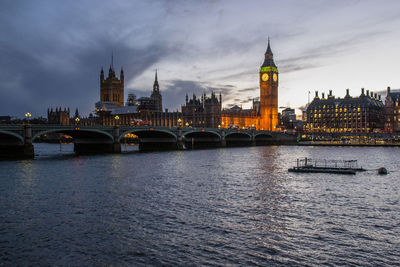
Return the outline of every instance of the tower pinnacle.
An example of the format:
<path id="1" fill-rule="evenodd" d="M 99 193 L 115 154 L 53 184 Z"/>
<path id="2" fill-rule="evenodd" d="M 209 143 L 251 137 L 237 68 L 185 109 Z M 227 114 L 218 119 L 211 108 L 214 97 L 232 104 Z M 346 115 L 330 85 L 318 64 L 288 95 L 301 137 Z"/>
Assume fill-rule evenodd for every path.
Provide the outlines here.
<path id="1" fill-rule="evenodd" d="M 157 75 L 157 69 L 155 73 L 155 78 L 153 86 L 153 92 L 159 92 L 159 87 Z"/>
<path id="2" fill-rule="evenodd" d="M 113 53 L 112 51 L 111 60 L 110 69 L 114 71 L 113 60 Z"/>
<path id="3" fill-rule="evenodd" d="M 265 54 L 268 55 L 272 55 L 273 57 L 273 55 L 270 45 L 270 38 L 268 35 L 268 44 L 267 49 Z"/>
<path id="4" fill-rule="evenodd" d="M 268 44 L 267 49 L 265 53 L 265 58 L 264 62 L 261 67 L 275 67 L 276 69 L 276 66 L 273 59 L 273 54 L 270 45 L 270 40 L 268 36 Z"/>

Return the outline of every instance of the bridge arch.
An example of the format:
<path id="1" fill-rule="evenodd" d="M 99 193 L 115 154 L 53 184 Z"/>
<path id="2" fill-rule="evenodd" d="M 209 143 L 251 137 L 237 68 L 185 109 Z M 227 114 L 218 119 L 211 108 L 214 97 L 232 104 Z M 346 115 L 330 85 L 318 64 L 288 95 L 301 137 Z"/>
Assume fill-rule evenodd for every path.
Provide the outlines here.
<path id="1" fill-rule="evenodd" d="M 39 132 L 33 135 L 32 140 L 33 141 L 40 136 L 45 135 L 43 134 L 58 133 L 63 133 L 71 136 L 74 138 L 83 138 L 88 137 L 93 134 L 100 138 L 101 137 L 106 137 L 110 142 L 114 142 L 114 137 L 109 133 L 101 130 L 93 129 L 81 129 L 77 130 L 70 128 L 72 129 L 53 129 L 42 131 Z"/>
<path id="2" fill-rule="evenodd" d="M 222 138 L 220 134 L 218 132 L 210 130 L 192 130 L 183 134 L 182 138 L 186 148 L 192 149 L 197 148 L 207 148 L 220 147 Z"/>
<path id="3" fill-rule="evenodd" d="M 215 131 L 209 130 L 191 130 L 187 132 L 186 132 L 181 136 L 186 138 L 186 137 L 191 135 L 198 134 L 202 135 L 209 134 L 217 136 L 219 139 L 223 139 L 222 138 L 221 134 Z"/>
<path id="4" fill-rule="evenodd" d="M 0 130 L 0 136 L 3 135 L 4 137 L 8 137 L 9 136 L 16 139 L 18 141 L 20 141 L 20 144 L 24 144 L 25 140 L 24 142 L 24 137 L 23 137 L 20 135 L 16 133 L 9 131 Z M 2 139 L 1 137 L 0 139 Z"/>
<path id="5" fill-rule="evenodd" d="M 251 145 L 252 139 L 252 135 L 249 133 L 245 131 L 235 130 L 237 131 L 231 131 L 226 134 L 225 137 L 226 146 L 230 147 L 234 147 L 247 146 Z"/>
<path id="6" fill-rule="evenodd" d="M 161 138 L 162 136 L 166 137 L 170 137 L 174 138 L 175 143 L 177 140 L 177 135 L 174 133 L 170 131 L 161 129 L 154 129 L 148 128 L 150 129 L 130 129 L 125 131 L 120 134 L 118 141 L 119 141 L 127 134 L 131 133 L 136 135 L 140 138 L 150 137 L 156 138 L 157 136 L 155 135 L 161 134 Z"/>
<path id="7" fill-rule="evenodd" d="M 233 132 L 229 132 L 225 135 L 225 139 L 229 137 L 248 137 L 250 140 L 252 137 L 253 136 L 249 133 L 244 131 L 235 131 Z"/>
<path id="8" fill-rule="evenodd" d="M 255 139 L 268 138 L 273 138 L 272 134 L 268 133 L 257 133 L 254 137 Z"/>

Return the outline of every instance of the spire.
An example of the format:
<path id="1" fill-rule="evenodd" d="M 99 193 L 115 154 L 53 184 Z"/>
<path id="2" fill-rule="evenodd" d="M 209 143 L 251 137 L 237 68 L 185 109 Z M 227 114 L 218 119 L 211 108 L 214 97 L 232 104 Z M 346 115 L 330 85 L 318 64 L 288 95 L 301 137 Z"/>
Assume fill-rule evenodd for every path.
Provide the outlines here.
<path id="1" fill-rule="evenodd" d="M 153 92 L 159 92 L 159 86 L 157 76 L 157 69 L 155 73 L 155 78 L 153 86 Z"/>
<path id="2" fill-rule="evenodd" d="M 260 67 L 275 67 L 276 69 L 276 66 L 273 59 L 273 55 L 270 44 L 270 39 L 268 36 L 268 44 L 267 49 L 265 53 L 265 59 L 263 65 Z"/>
<path id="3" fill-rule="evenodd" d="M 113 63 L 113 53 L 112 51 L 111 62 L 110 69 L 114 70 Z"/>
<path id="4" fill-rule="evenodd" d="M 102 66 L 101 68 L 100 77 L 100 81 L 103 81 L 104 79 L 104 71 Z"/>
<path id="5" fill-rule="evenodd" d="M 268 46 L 265 54 L 268 55 L 273 55 L 272 51 L 270 47 L 270 38 L 268 35 Z"/>

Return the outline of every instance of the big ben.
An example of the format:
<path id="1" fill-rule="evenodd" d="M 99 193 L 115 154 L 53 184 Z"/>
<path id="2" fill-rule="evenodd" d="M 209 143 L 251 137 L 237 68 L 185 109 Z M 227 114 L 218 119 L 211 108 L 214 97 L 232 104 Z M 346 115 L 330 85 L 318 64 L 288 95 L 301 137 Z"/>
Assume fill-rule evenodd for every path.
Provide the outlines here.
<path id="1" fill-rule="evenodd" d="M 273 54 L 270 47 L 270 43 L 268 38 L 268 46 L 265 54 L 265 58 L 263 63 L 260 69 L 260 123 L 259 128 L 262 130 L 271 131 L 275 131 L 278 124 L 278 69 L 274 62 L 273 58 Z"/>

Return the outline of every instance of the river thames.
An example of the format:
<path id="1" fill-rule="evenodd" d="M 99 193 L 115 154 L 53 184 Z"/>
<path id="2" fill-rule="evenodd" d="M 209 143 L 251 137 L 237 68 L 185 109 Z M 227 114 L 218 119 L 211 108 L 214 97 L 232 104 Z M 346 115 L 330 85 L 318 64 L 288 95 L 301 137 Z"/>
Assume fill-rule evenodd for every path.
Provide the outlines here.
<path id="1" fill-rule="evenodd" d="M 400 152 L 399 148 L 359 147 L 308 147 L 286 146 L 254 147 L 146 153 L 133 152 L 113 155 L 75 156 L 72 152 L 72 145 L 59 145 L 35 144 L 36 160 L 0 161 L 0 265 L 67 265 L 72 266 L 95 265 L 128 265 L 132 266 L 151 265 L 180 265 L 303 266 L 337 265 L 342 266 L 394 266 L 400 264 L 400 174 L 399 170 Z M 355 159 L 368 171 L 354 175 L 289 173 L 287 169 L 295 164 L 295 159 L 303 157 L 329 159 Z M 389 171 L 389 175 L 379 176 L 375 170 L 385 166 Z"/>

